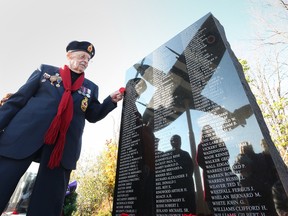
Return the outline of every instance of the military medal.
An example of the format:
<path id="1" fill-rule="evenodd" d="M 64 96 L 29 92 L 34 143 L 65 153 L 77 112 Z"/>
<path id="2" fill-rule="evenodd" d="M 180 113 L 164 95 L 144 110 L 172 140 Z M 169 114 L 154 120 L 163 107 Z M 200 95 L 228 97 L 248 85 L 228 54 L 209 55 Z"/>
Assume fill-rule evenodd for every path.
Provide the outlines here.
<path id="1" fill-rule="evenodd" d="M 60 77 L 58 77 L 56 81 L 57 82 L 56 87 L 60 88 L 58 87 L 60 87 L 60 82 L 61 84 L 62 78 Z"/>
<path id="2" fill-rule="evenodd" d="M 88 106 L 88 98 L 86 97 L 84 97 L 81 102 L 81 109 L 84 113 L 85 112 Z"/>
<path id="3" fill-rule="evenodd" d="M 47 82 L 45 81 L 51 77 L 49 74 L 45 73 L 43 75 L 43 80 L 42 78 L 41 82 Z"/>
<path id="4" fill-rule="evenodd" d="M 60 87 L 60 82 L 61 84 L 62 79 L 57 72 L 54 76 L 50 76 L 50 80 L 49 78 L 51 85 L 55 86 L 54 85 L 54 82 L 56 82 L 56 87 Z"/>
<path id="5" fill-rule="evenodd" d="M 83 86 L 82 85 L 78 91 L 78 93 L 84 96 L 85 87 Z"/>
<path id="6" fill-rule="evenodd" d="M 90 98 L 91 92 L 91 90 L 87 88 L 86 97 Z"/>
<path id="7" fill-rule="evenodd" d="M 82 85 L 78 91 L 78 93 L 88 98 L 92 97 L 91 96 L 91 90 L 83 86 Z"/>

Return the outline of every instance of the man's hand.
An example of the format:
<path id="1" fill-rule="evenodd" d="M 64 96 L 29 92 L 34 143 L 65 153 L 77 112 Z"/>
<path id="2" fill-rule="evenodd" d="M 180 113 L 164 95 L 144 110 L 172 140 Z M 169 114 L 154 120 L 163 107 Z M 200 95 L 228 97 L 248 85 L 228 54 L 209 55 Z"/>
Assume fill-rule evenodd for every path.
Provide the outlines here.
<path id="1" fill-rule="evenodd" d="M 0 103 L 0 107 L 1 106 L 14 94 L 10 93 L 8 93 L 1 99 Z"/>
<path id="2" fill-rule="evenodd" d="M 123 88 L 121 88 L 118 90 L 114 92 L 110 95 L 112 99 L 113 102 L 116 103 L 123 99 L 124 91 L 125 93 L 125 88 L 121 87 Z"/>

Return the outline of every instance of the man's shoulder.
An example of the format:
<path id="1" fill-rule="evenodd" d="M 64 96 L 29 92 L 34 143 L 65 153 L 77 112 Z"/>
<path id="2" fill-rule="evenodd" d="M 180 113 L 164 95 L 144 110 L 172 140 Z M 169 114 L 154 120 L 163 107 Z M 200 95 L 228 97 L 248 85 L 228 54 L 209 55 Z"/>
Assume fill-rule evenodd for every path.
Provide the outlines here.
<path id="1" fill-rule="evenodd" d="M 40 71 L 45 72 L 52 72 L 59 71 L 59 67 L 54 66 L 45 64 L 41 64 L 39 68 Z"/>
<path id="2" fill-rule="evenodd" d="M 184 150 L 180 149 L 179 153 L 183 155 L 187 156 L 191 157 L 190 156 L 189 152 Z"/>
<path id="3" fill-rule="evenodd" d="M 98 89 L 98 85 L 97 85 L 92 81 L 89 79 L 85 78 L 84 81 L 84 85 L 92 87 L 93 86 Z"/>

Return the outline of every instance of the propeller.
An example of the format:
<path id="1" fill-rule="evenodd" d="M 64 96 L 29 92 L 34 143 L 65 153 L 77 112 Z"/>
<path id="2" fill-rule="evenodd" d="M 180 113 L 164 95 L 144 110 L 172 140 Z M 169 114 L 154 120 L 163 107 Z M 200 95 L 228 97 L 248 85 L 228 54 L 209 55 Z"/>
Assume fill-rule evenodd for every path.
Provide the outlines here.
<path id="1" fill-rule="evenodd" d="M 145 69 L 144 64 L 145 58 L 143 58 L 140 64 L 138 63 L 134 64 L 133 66 L 136 70 L 137 72 L 135 78 L 137 78 L 140 72 L 140 74 L 143 74 L 146 68 Z"/>

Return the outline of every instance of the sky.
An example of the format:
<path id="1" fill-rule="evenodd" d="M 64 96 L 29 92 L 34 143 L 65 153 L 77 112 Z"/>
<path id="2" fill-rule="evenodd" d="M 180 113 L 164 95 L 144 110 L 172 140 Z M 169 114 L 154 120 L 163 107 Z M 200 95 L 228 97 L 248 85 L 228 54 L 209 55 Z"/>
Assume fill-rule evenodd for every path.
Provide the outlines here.
<path id="1" fill-rule="evenodd" d="M 72 0 L 49 1 L 35 0 L 12 0 L 6 1 L 0 0 L 0 25 L 1 29 L 0 40 L 1 51 L 0 56 L 1 67 L 0 74 L 0 97 L 9 92 L 14 92 L 25 83 L 32 72 L 42 64 L 48 64 L 61 67 L 66 63 L 65 48 L 70 41 L 77 40 L 86 40 L 94 44 L 96 51 L 93 61 L 86 70 L 85 76 L 100 87 L 99 100 L 103 100 L 111 93 L 125 85 L 125 73 L 134 64 L 208 13 L 212 13 L 224 28 L 229 44 L 238 58 L 244 58 L 248 55 L 246 47 L 250 40 L 251 22 L 250 5 L 249 0 L 147 0 L 143 1 L 137 0 L 107 0 L 103 1 L 95 0 L 84 0 L 80 1 Z M 92 152 L 96 154 L 104 147 L 105 141 L 115 137 L 119 129 L 121 114 L 121 102 L 118 107 L 104 119 L 95 124 L 86 123 L 83 138 L 83 152 Z"/>

